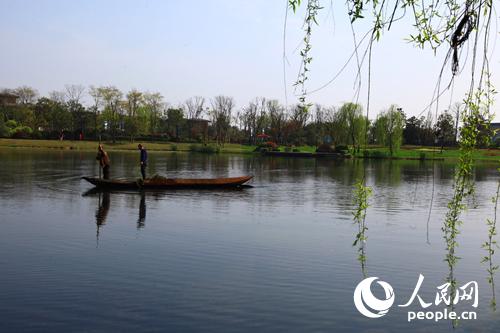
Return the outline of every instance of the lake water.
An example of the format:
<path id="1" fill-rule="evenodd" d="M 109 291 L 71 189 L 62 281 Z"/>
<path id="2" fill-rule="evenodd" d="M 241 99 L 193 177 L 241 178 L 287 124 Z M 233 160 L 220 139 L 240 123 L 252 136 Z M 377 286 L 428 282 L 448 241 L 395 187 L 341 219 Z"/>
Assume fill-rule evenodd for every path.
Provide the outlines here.
<path id="1" fill-rule="evenodd" d="M 81 180 L 81 176 L 99 174 L 94 152 L 0 149 L 0 332 L 36 331 L 103 331 L 304 332 L 402 332 L 453 331 L 452 321 L 419 320 L 407 323 L 408 310 L 423 310 L 416 299 L 409 308 L 395 306 L 409 301 L 420 273 L 426 276 L 418 294 L 428 303 L 434 302 L 437 286 L 444 284 L 449 272 L 444 260 L 446 252 L 441 227 L 451 193 L 454 164 L 449 162 L 333 160 L 271 158 L 243 155 L 212 155 L 150 152 L 149 174 L 157 173 L 174 177 L 220 177 L 253 174 L 252 188 L 237 190 L 183 190 L 159 192 L 88 193 L 91 185 Z M 494 217 L 491 197 L 495 194 L 498 179 L 497 164 L 481 163 L 476 168 L 476 207 L 465 214 L 457 249 L 460 259 L 453 272 L 459 286 L 473 280 L 479 284 L 479 307 L 475 309 L 466 302 L 456 305 L 460 309 L 477 311 L 478 320 L 460 320 L 455 331 L 497 332 L 500 324 L 499 311 L 490 306 L 494 293 L 488 281 L 487 265 L 480 262 L 486 251 L 480 247 L 487 238 L 486 219 Z M 376 319 L 364 318 L 353 304 L 353 290 L 364 277 L 353 242 L 358 228 L 352 221 L 353 184 L 365 172 L 374 192 L 367 214 L 366 276 L 378 277 L 394 287 L 395 303 L 386 316 Z M 140 175 L 137 152 L 110 152 L 112 177 L 136 177 Z M 446 306 L 434 304 L 425 310 L 443 310 Z M 372 292 L 382 299 L 374 283 Z M 495 255 L 492 263 L 500 264 L 500 257 Z M 432 209 L 429 222 L 428 215 L 432 196 Z"/>

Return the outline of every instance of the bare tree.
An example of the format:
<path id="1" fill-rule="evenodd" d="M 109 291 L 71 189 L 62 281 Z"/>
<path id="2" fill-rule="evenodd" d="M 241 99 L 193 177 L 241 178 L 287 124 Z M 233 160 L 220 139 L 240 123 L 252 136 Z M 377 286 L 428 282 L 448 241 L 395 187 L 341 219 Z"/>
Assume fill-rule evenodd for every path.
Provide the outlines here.
<path id="1" fill-rule="evenodd" d="M 15 89 L 14 88 L 14 92 L 19 98 L 18 103 L 23 104 L 34 104 L 38 96 L 39 95 L 37 90 L 31 87 L 27 86 L 22 86 Z"/>
<path id="2" fill-rule="evenodd" d="M 66 85 L 64 94 L 65 96 L 67 108 L 73 117 L 72 129 L 74 133 L 77 128 L 81 135 L 84 131 L 85 115 L 85 110 L 81 103 L 81 101 L 85 91 L 85 87 L 81 85 Z"/>
<path id="3" fill-rule="evenodd" d="M 190 98 L 185 101 L 183 108 L 185 111 L 189 120 L 188 124 L 189 128 L 188 134 L 190 139 L 193 137 L 193 133 L 195 129 L 193 126 L 195 125 L 195 120 L 200 118 L 203 113 L 203 109 L 205 102 L 205 98 L 200 96 L 196 96 Z"/>
<path id="4" fill-rule="evenodd" d="M 205 103 L 205 98 L 200 96 L 196 96 L 190 98 L 185 101 L 184 106 L 185 111 L 188 119 L 192 119 L 191 120 L 200 118 L 203 112 L 203 108 Z"/>
<path id="5" fill-rule="evenodd" d="M 459 127 L 460 117 L 465 107 L 465 105 L 464 104 L 460 102 L 456 102 L 452 107 L 452 115 L 453 113 L 455 119 L 454 134 L 455 138 L 455 142 L 458 142 L 458 137 L 459 133 L 458 129 Z"/>
<path id="6" fill-rule="evenodd" d="M 66 102 L 67 101 L 65 92 L 61 91 L 57 91 L 55 90 L 50 92 L 49 93 L 49 97 L 51 100 L 61 104 L 65 104 Z"/>
<path id="7" fill-rule="evenodd" d="M 89 86 L 89 94 L 92 98 L 93 100 L 93 104 L 91 107 L 92 110 L 94 115 L 94 126 L 95 136 L 97 139 L 99 129 L 98 122 L 98 117 L 100 112 L 99 109 L 101 107 L 102 103 L 102 96 L 99 88 L 93 86 Z"/>
<path id="8" fill-rule="evenodd" d="M 232 116 L 232 111 L 234 107 L 234 100 L 232 97 L 222 96 L 216 96 L 211 102 L 212 106 L 212 110 L 210 111 L 210 115 L 212 119 L 213 126 L 215 127 L 216 137 L 216 141 L 218 145 L 222 144 L 226 141 L 228 132 L 230 128 Z"/>
<path id="9" fill-rule="evenodd" d="M 65 88 L 65 93 L 66 97 L 69 102 L 81 103 L 81 100 L 85 92 L 85 87 L 81 85 L 66 85 Z"/>
<path id="10" fill-rule="evenodd" d="M 240 116 L 244 129 L 248 136 L 248 142 L 252 144 L 256 144 L 257 135 L 261 134 L 265 131 L 269 124 L 269 117 L 267 109 L 266 99 L 261 97 L 262 98 L 257 98 L 253 101 L 250 102 L 248 106 L 244 108 L 243 112 Z"/>
<path id="11" fill-rule="evenodd" d="M 314 129 L 313 133 L 315 142 L 320 144 L 323 140 L 325 136 L 325 110 L 320 104 L 316 104 L 314 110 L 314 114 L 313 118 L 314 122 Z"/>
<path id="12" fill-rule="evenodd" d="M 286 123 L 287 119 L 287 115 L 283 106 L 279 104 L 278 100 L 267 100 L 267 108 L 269 116 L 270 126 L 270 133 L 274 140 L 279 144 L 283 143 L 284 135 L 284 130 Z"/>

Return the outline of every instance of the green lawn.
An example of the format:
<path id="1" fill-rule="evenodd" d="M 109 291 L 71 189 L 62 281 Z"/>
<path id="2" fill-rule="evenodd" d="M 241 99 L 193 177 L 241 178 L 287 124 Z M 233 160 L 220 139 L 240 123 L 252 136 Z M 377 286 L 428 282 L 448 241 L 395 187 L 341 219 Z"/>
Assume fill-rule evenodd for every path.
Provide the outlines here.
<path id="1" fill-rule="evenodd" d="M 426 159 L 438 158 L 453 159 L 458 159 L 460 155 L 460 151 L 456 148 L 446 148 L 441 152 L 441 148 L 430 147 L 408 146 L 403 146 L 401 149 L 394 153 L 392 157 L 399 158 L 420 158 L 421 154 L 425 154 Z M 477 149 L 473 154 L 473 158 L 477 160 L 500 160 L 500 149 Z M 377 148 L 368 148 L 369 151 L 379 151 L 384 153 L 389 156 L 389 149 L 387 148 L 375 147 Z M 358 156 L 363 156 L 362 151 Z"/>

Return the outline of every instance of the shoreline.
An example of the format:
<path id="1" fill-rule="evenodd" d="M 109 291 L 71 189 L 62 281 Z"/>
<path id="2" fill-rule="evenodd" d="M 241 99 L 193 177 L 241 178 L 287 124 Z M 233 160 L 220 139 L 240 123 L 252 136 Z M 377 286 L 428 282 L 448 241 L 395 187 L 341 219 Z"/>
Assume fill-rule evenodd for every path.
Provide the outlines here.
<path id="1" fill-rule="evenodd" d="M 99 142 L 85 140 L 81 141 L 63 140 L 9 139 L 2 138 L 0 141 L 0 148 L 15 149 L 58 150 L 81 151 L 95 151 Z M 412 160 L 431 161 L 458 160 L 460 151 L 456 148 L 446 148 L 441 154 L 440 149 L 433 147 L 404 146 L 393 156 L 388 155 L 380 156 L 365 156 L 358 154 L 351 158 L 360 159 Z M 142 142 L 149 151 L 154 152 L 192 152 L 191 145 L 202 146 L 202 144 L 196 143 L 154 142 Z M 255 146 L 236 144 L 225 144 L 217 153 L 230 154 L 262 154 L 259 152 L 255 152 Z M 477 149 L 473 160 L 492 161 L 500 161 L 500 149 Z M 133 143 L 127 142 L 119 142 L 115 143 L 107 142 L 103 142 L 107 151 L 136 151 L 139 141 Z M 275 157 L 298 158 L 320 158 L 321 156 L 314 156 L 313 147 L 307 146 L 303 146 L 301 152 L 296 153 L 295 156 L 290 156 L 285 152 L 278 152 Z M 367 149 L 374 152 L 379 151 L 385 152 L 385 148 L 371 146 Z"/>

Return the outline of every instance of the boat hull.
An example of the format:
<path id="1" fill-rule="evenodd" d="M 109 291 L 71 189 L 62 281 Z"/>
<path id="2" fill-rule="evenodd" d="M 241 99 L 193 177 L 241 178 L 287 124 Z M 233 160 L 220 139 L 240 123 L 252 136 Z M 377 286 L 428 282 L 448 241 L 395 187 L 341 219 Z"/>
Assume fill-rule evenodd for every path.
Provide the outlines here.
<path id="1" fill-rule="evenodd" d="M 253 178 L 253 176 L 245 176 L 241 177 L 222 178 L 202 179 L 194 179 L 172 178 L 152 181 L 147 179 L 143 181 L 141 180 L 136 181 L 132 180 L 111 179 L 107 180 L 93 177 L 81 177 L 83 179 L 99 188 L 118 189 L 161 189 L 184 188 L 216 188 L 239 187 Z"/>

